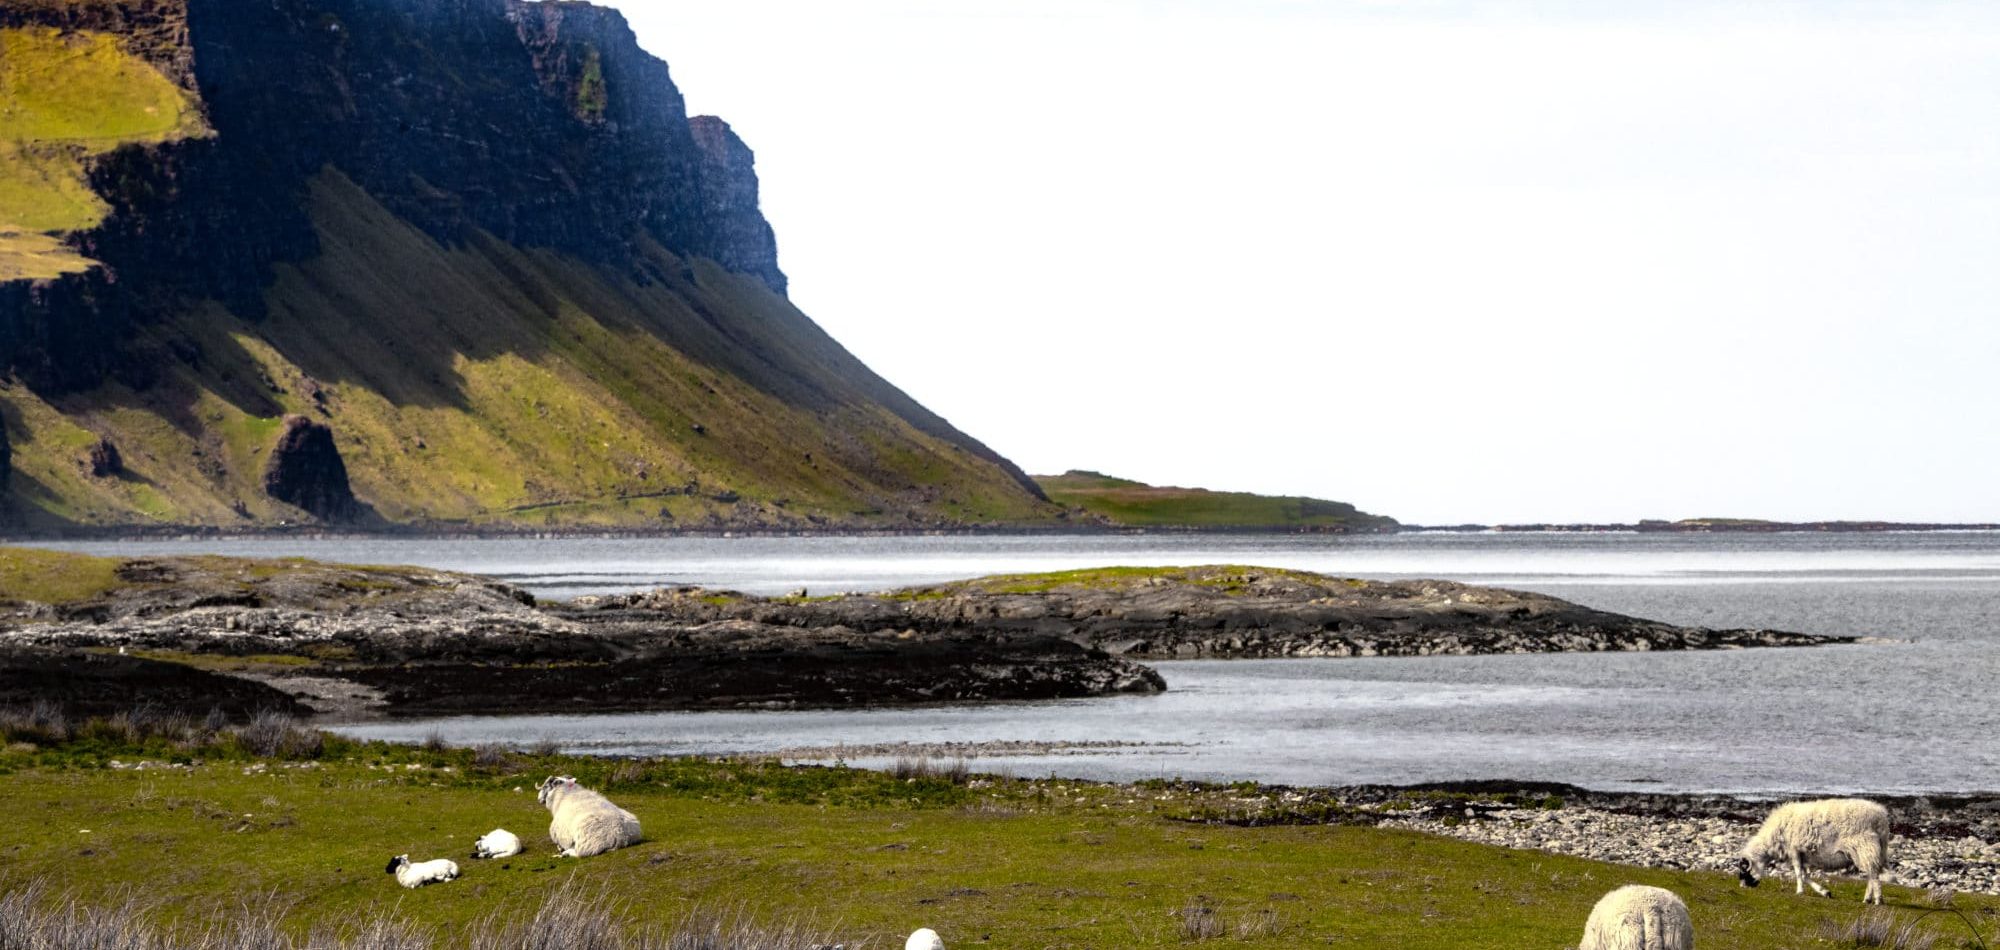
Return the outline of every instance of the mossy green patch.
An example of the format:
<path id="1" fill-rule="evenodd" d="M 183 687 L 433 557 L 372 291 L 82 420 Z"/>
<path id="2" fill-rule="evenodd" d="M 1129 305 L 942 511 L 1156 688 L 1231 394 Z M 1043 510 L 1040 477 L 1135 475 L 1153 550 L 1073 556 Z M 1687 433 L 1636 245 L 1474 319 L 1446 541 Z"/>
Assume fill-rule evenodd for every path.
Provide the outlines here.
<path id="1" fill-rule="evenodd" d="M 958 590 L 973 590 L 996 594 L 1032 594 L 1070 588 L 1105 590 L 1136 586 L 1157 581 L 1234 592 L 1246 590 L 1259 578 L 1286 577 L 1309 583 L 1325 582 L 1327 578 L 1307 572 L 1242 565 L 1209 565 L 1189 567 L 1114 566 L 1028 574 L 996 575 L 943 585 L 894 592 L 887 596 L 905 599 L 922 599 L 947 596 Z"/>
<path id="2" fill-rule="evenodd" d="M 184 92 L 149 63 L 125 50 L 116 36 L 102 33 L 64 33 L 48 28 L 0 29 L 0 280 L 42 279 L 87 268 L 88 262 L 52 241 L 48 235 L 93 227 L 108 208 L 86 183 L 85 172 L 92 157 L 125 144 L 165 141 L 201 133 L 202 119 Z"/>
<path id="3" fill-rule="evenodd" d="M 0 600 L 23 601 L 57 604 L 81 601 L 100 596 L 121 585 L 116 573 L 120 559 L 0 545 Z"/>

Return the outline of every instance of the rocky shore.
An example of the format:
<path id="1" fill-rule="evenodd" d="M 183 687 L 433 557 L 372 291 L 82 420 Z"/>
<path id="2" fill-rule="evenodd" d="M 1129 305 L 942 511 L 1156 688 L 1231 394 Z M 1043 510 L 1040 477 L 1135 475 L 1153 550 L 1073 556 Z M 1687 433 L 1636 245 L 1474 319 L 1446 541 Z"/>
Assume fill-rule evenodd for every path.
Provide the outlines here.
<path id="1" fill-rule="evenodd" d="M 1115 569 L 991 578 L 869 595 L 766 598 L 688 587 L 543 605 L 521 590 L 475 576 L 436 570 L 200 557 L 113 560 L 9 549 L 0 608 L 0 645 L 35 662 L 0 660 L 0 702 L 49 700 L 106 712 L 139 699 L 190 708 L 296 705 L 330 718 L 744 707 L 800 708 L 1066 698 L 1162 691 L 1164 680 L 1139 660 L 1180 658 L 1345 657 L 1815 645 L 1841 640 L 1780 631 L 1685 628 L 1597 611 L 1549 597 L 1438 581 L 1375 582 L 1254 568 Z M 63 678 L 12 675 L 36 664 L 62 666 Z M 170 680 L 177 689 L 155 695 L 132 685 Z"/>
<path id="2" fill-rule="evenodd" d="M 1401 828 L 1509 848 L 1540 851 L 1643 867 L 1719 871 L 1733 869 L 1737 852 L 1777 802 L 1728 796 L 1610 793 L 1557 784 L 1493 781 L 1414 786 L 1360 786 L 1329 788 L 1258 787 L 1244 790 L 1195 785 L 1156 787 L 1148 793 L 1163 802 L 1187 802 L 1189 820 L 1243 825 L 1334 822 Z M 1893 819 L 1891 883 L 1935 890 L 2000 894 L 2000 793 L 1962 796 L 1865 796 L 1889 806 Z M 1858 890 L 1835 888 L 1837 896 L 1858 899 Z"/>

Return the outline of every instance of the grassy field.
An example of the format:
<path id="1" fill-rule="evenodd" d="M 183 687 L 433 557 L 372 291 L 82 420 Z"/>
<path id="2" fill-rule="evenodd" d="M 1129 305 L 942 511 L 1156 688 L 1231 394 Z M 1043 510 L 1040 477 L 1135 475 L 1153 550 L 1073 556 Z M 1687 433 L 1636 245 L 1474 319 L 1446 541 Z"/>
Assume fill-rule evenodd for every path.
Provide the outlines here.
<path id="1" fill-rule="evenodd" d="M 0 280 L 52 277 L 86 268 L 90 262 L 56 243 L 50 235 L 92 227 L 102 218 L 107 206 L 87 185 L 84 175 L 91 157 L 129 143 L 159 142 L 201 133 L 203 126 L 198 112 L 179 87 L 108 34 L 63 34 L 51 29 L 0 30 Z"/>
<path id="2" fill-rule="evenodd" d="M 672 922 L 703 911 L 798 922 L 884 948 L 918 925 L 939 929 L 949 945 L 1023 948 L 1127 946 L 1556 948 L 1573 946 L 1592 902 L 1611 887 L 1636 881 L 1670 887 L 1689 901 L 1703 950 L 1851 946 L 1821 934 L 1866 916 L 1858 902 L 1796 898 L 1784 888 L 1740 889 L 1727 874 L 1646 871 L 1369 827 L 1310 825 L 1248 828 L 1188 822 L 1204 802 L 1226 802 L 1248 790 L 1158 783 L 1131 787 L 989 778 L 918 769 L 904 776 L 839 768 L 787 768 L 761 762 L 618 762 L 498 752 L 361 745 L 332 738 L 288 761 L 256 758 L 237 740 L 189 753 L 157 740 L 137 749 L 108 726 L 61 743 L 12 742 L 0 756 L 0 809 L 11 817 L 0 837 L 0 891 L 38 880 L 50 891 L 109 906 L 140 892 L 164 919 L 198 920 L 260 894 L 278 897 L 288 927 L 300 931 L 388 914 L 450 935 L 493 915 L 523 914 L 564 887 L 611 897 L 634 922 Z M 643 820 L 647 839 L 636 847 L 581 861 L 554 858 L 532 787 L 542 775 L 564 771 L 609 792 Z M 458 859 L 465 875 L 451 884 L 404 892 L 382 869 L 392 854 Z M 530 853 L 492 863 L 466 860 L 473 838 L 498 825 L 520 833 Z M 1892 886 L 1888 915 L 1907 922 L 1924 913 L 1922 897 Z M 1963 946 L 1961 922 L 1935 915 L 1923 925 L 1947 936 L 1936 947 Z M 1995 902 L 1959 898 L 1959 906 L 1991 930 Z M 144 757 L 181 767 L 112 768 Z"/>
<path id="3" fill-rule="evenodd" d="M 1221 492 L 1195 488 L 1161 487 L 1087 471 L 1073 470 L 1057 476 L 1035 476 L 1035 480 L 1055 503 L 1102 517 L 1115 524 L 1136 527 L 1273 528 L 1280 529 L 1329 528 L 1369 530 L 1394 526 L 1394 520 L 1359 511 L 1351 504 L 1297 496 L 1269 496 L 1238 492 Z"/>

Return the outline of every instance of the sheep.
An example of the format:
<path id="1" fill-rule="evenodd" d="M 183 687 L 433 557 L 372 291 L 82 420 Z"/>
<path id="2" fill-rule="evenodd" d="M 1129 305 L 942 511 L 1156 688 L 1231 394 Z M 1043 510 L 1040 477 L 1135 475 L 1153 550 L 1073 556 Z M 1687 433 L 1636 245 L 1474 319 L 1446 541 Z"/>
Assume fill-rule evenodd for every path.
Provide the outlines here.
<path id="1" fill-rule="evenodd" d="M 523 845 L 518 836 L 504 829 L 497 828 L 476 840 L 472 858 L 477 859 L 491 859 L 511 857 L 523 853 Z"/>
<path id="2" fill-rule="evenodd" d="M 1820 896 L 1832 898 L 1830 891 L 1808 877 L 1809 870 L 1835 871 L 1852 868 L 1868 879 L 1862 902 L 1882 904 L 1881 876 L 1889 861 L 1890 817 L 1886 807 L 1863 799 L 1829 799 L 1788 803 L 1775 808 L 1758 831 L 1741 849 L 1736 867 L 1740 883 L 1746 887 L 1757 887 L 1760 874 L 1781 861 L 1789 861 L 1796 880 L 1796 893 L 1803 893 L 1808 885 Z"/>
<path id="3" fill-rule="evenodd" d="M 944 950 L 944 945 L 940 937 L 935 931 L 928 928 L 920 928 L 912 933 L 906 941 L 905 950 Z"/>
<path id="4" fill-rule="evenodd" d="M 457 864 L 447 859 L 436 859 L 422 862 L 412 863 L 406 853 L 392 858 L 385 869 L 387 873 L 393 873 L 402 887 L 415 888 L 430 884 L 451 881 L 458 877 L 460 872 Z"/>
<path id="5" fill-rule="evenodd" d="M 548 808 L 552 816 L 550 835 L 563 857 L 588 857 L 635 844 L 640 840 L 640 822 L 632 813 L 616 806 L 599 793 L 579 786 L 572 776 L 550 776 L 538 785 L 538 801 Z"/>
<path id="6" fill-rule="evenodd" d="M 1627 885 L 1609 892 L 1597 902 L 1588 918 L 1579 950 L 1692 950 L 1694 944 L 1693 927 L 1687 906 L 1679 896 L 1665 889 L 1643 885 Z"/>

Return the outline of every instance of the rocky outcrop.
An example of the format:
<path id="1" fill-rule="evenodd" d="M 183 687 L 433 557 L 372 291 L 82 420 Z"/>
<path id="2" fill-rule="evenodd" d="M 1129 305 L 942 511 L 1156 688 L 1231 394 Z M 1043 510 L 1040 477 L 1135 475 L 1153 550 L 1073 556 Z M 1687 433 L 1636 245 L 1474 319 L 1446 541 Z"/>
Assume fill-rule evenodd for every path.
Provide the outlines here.
<path id="1" fill-rule="evenodd" d="M 694 622 L 741 620 L 803 628 L 838 627 L 859 630 L 974 630 L 996 635 L 1056 636 L 1115 655 L 1157 659 L 1210 658 L 1350 657 L 1696 649 L 1816 645 L 1853 639 L 1779 631 L 1683 627 L 1600 611 L 1543 595 L 1430 580 L 1386 582 L 1335 578 L 1295 571 L 1225 566 L 1158 570 L 1125 569 L 985 579 L 892 592 L 811 600 L 760 598 L 688 588 L 579 600 L 575 608 L 602 611 L 643 610 Z"/>
<path id="2" fill-rule="evenodd" d="M 759 210 L 759 184 L 754 168 L 754 153 L 723 119 L 713 116 L 696 116 L 688 121 L 700 154 L 703 209 L 711 225 L 710 256 L 732 270 L 758 275 L 778 294 L 787 290 L 787 277 L 778 269 L 775 233 Z"/>
<path id="3" fill-rule="evenodd" d="M 295 506 L 326 522 L 346 522 L 358 519 L 364 511 L 350 488 L 346 469 L 329 427 L 302 416 L 292 415 L 284 417 L 280 435 L 271 449 L 264 477 L 265 491 L 273 498 Z"/>
<path id="4" fill-rule="evenodd" d="M 557 704 L 567 711 L 627 711 L 759 706 L 826 707 L 1062 698 L 1163 691 L 1165 683 L 1151 668 L 1058 638 L 963 631 L 926 635 L 832 627 L 813 630 L 743 621 L 687 623 L 642 611 L 580 613 L 541 607 L 520 591 L 476 577 L 415 568 L 366 568 L 291 562 L 243 562 L 224 559 L 166 558 L 127 561 L 117 567 L 119 586 L 79 603 L 0 605 L 0 646 L 72 657 L 121 648 L 190 659 L 236 657 L 235 673 L 289 692 L 335 698 L 314 706 L 350 715 L 536 712 Z M 372 698 L 367 709 L 339 701 L 357 694 Z"/>
<path id="5" fill-rule="evenodd" d="M 88 450 L 83 460 L 85 468 L 93 478 L 105 478 L 114 477 L 125 472 L 122 456 L 116 445 L 107 438 L 100 437 Z"/>

